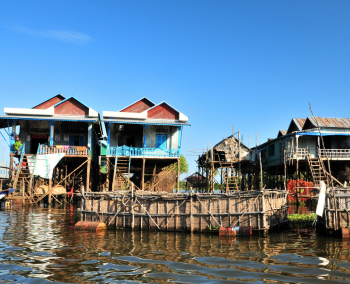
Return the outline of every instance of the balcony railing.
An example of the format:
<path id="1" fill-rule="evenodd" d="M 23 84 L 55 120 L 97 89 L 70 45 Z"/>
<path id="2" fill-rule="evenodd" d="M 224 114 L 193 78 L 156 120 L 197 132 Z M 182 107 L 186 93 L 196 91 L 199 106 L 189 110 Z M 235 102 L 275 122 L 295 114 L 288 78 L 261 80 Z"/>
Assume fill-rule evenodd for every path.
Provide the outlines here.
<path id="1" fill-rule="evenodd" d="M 286 151 L 286 159 L 302 159 L 306 158 L 308 153 L 308 149 L 306 148 L 299 148 L 297 149 L 291 149 Z"/>
<path id="2" fill-rule="evenodd" d="M 118 156 L 138 156 L 157 157 L 180 157 L 180 149 L 170 149 L 148 148 L 140 148 L 124 146 L 119 146 L 121 147 L 110 147 L 107 151 L 107 155 Z"/>
<path id="3" fill-rule="evenodd" d="M 44 155 L 47 154 L 51 154 L 64 153 L 65 155 L 86 156 L 90 155 L 90 150 L 88 147 L 82 146 L 65 146 L 55 145 L 51 147 L 50 147 L 46 145 L 40 145 L 38 152 L 38 154 Z"/>
<path id="4" fill-rule="evenodd" d="M 350 149 L 319 149 L 319 157 L 322 158 L 327 158 L 327 156 L 331 159 L 336 159 L 341 158 L 350 159 Z"/>

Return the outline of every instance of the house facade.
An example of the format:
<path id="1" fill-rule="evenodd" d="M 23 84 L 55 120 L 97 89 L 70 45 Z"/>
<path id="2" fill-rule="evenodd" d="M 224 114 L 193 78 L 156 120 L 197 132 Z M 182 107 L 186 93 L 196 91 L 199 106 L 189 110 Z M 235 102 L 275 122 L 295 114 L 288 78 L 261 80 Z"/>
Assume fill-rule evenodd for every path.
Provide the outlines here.
<path id="1" fill-rule="evenodd" d="M 118 165 L 118 160 L 120 161 L 126 157 L 130 157 L 128 169 L 131 168 L 135 177 L 138 176 L 136 168 L 141 169 L 142 181 L 138 182 L 139 186 L 144 188 L 144 180 L 149 168 L 158 168 L 157 172 L 162 168 L 179 160 L 181 153 L 181 144 L 183 128 L 187 125 L 188 117 L 167 103 L 163 102 L 156 104 L 151 101 L 147 98 L 143 98 L 119 111 L 104 111 L 102 121 L 105 125 L 107 135 L 107 139 L 106 143 L 102 145 L 102 149 L 106 147 L 105 153 L 105 157 L 114 163 L 116 171 L 122 172 L 127 169 Z M 112 179 L 115 180 L 115 173 Z M 101 153 L 105 152 L 101 149 Z"/>
<path id="2" fill-rule="evenodd" d="M 73 97 L 66 98 L 59 94 L 31 108 L 4 108 L 5 115 L 0 117 L 0 128 L 5 128 L 9 134 L 10 148 L 10 170 L 12 173 L 14 157 L 18 158 L 19 162 L 30 165 L 26 158 L 30 156 L 30 160 L 37 155 L 65 153 L 65 165 L 60 165 L 66 168 L 66 172 L 72 170 L 79 163 L 83 160 L 87 162 L 88 173 L 90 170 L 91 160 L 94 156 L 99 133 L 98 113 L 77 99 Z M 29 176 L 29 172 L 25 174 L 22 172 L 22 177 Z M 85 187 L 89 188 L 88 176 Z M 18 175 L 17 173 L 14 184 L 16 184 Z M 68 159 L 74 157 L 83 159 Z"/>

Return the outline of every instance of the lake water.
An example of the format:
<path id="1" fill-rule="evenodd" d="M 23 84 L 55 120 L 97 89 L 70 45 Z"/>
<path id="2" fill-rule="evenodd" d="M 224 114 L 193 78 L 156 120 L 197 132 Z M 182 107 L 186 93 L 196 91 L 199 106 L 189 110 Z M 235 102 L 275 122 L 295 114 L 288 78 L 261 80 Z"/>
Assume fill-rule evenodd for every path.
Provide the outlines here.
<path id="1" fill-rule="evenodd" d="M 350 283 L 350 245 L 348 240 L 334 239 L 317 236 L 305 236 L 287 232 L 270 234 L 266 237 L 256 236 L 250 237 L 221 238 L 217 235 L 162 232 L 119 231 L 88 232 L 74 231 L 74 224 L 80 219 L 71 206 L 64 208 L 55 208 L 29 207 L 25 208 L 21 206 L 10 210 L 0 209 L 0 283 L 46 283 L 50 282 L 71 283 L 242 283 Z"/>

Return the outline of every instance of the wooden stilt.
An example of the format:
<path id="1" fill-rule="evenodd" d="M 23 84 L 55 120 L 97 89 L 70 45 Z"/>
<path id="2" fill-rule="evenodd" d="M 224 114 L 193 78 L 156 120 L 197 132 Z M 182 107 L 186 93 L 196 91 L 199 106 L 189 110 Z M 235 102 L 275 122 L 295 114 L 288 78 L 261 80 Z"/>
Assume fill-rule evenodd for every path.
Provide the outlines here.
<path id="1" fill-rule="evenodd" d="M 88 157 L 87 167 L 86 182 L 86 192 L 89 192 L 90 190 L 90 173 L 91 163 L 91 159 L 92 158 Z"/>
<path id="2" fill-rule="evenodd" d="M 179 192 L 180 186 L 180 158 L 178 158 L 178 166 L 177 181 L 177 192 Z"/>
<path id="3" fill-rule="evenodd" d="M 48 204 L 51 204 L 52 200 L 52 179 L 49 179 L 49 184 L 48 189 L 49 193 L 48 198 Z"/>
<path id="4" fill-rule="evenodd" d="M 111 159 L 107 158 L 107 162 L 106 177 L 106 185 L 107 191 L 109 191 L 110 179 L 110 160 Z"/>
<path id="5" fill-rule="evenodd" d="M 142 165 L 142 190 L 145 190 L 144 182 L 145 168 L 145 164 L 146 160 L 147 159 L 143 158 Z"/>

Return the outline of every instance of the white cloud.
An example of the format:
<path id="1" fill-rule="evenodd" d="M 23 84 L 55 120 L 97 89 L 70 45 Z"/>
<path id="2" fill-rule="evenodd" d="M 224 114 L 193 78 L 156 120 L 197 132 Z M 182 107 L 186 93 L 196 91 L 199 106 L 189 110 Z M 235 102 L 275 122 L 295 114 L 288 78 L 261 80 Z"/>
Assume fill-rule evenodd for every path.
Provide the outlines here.
<path id="1" fill-rule="evenodd" d="M 38 30 L 26 27 L 20 26 L 13 27 L 10 28 L 10 29 L 23 34 L 36 37 L 48 38 L 57 40 L 69 43 L 80 44 L 85 44 L 93 40 L 89 35 L 83 33 L 71 31 L 59 30 L 49 29 L 51 30 Z"/>

